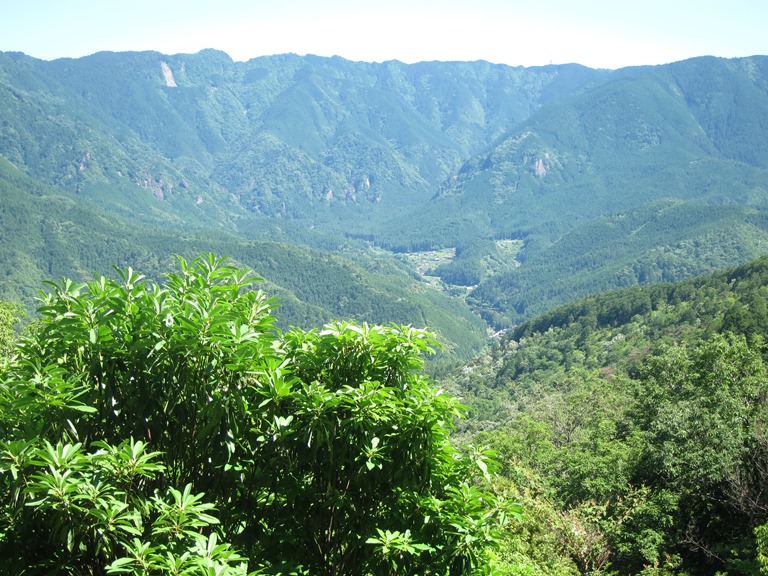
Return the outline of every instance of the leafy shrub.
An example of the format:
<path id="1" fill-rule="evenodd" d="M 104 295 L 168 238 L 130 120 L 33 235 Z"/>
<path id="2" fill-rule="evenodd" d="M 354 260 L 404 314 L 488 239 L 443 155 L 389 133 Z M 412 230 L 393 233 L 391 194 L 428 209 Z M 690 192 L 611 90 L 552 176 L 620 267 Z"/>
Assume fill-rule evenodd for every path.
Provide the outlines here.
<path id="1" fill-rule="evenodd" d="M 464 414 L 456 399 L 435 388 L 417 372 L 435 343 L 430 333 L 408 327 L 331 324 L 321 331 L 292 330 L 283 335 L 273 328 L 272 300 L 250 287 L 255 278 L 211 255 L 188 262 L 179 258 L 180 273 L 167 275 L 164 286 L 153 285 L 131 269 L 119 271 L 119 280 L 100 278 L 82 286 L 66 281 L 54 285 L 40 308 L 41 320 L 34 334 L 24 339 L 0 380 L 0 438 L 5 474 L 0 487 L 3 518 L 8 521 L 0 539 L 0 552 L 30 573 L 52 573 L 59 569 L 81 572 L 200 573 L 204 564 L 218 573 L 240 573 L 248 562 L 260 573 L 385 574 L 407 571 L 424 574 L 467 574 L 485 565 L 484 550 L 495 541 L 497 525 L 522 511 L 491 492 L 488 483 L 494 464 L 482 450 L 457 450 L 449 440 L 453 419 Z"/>

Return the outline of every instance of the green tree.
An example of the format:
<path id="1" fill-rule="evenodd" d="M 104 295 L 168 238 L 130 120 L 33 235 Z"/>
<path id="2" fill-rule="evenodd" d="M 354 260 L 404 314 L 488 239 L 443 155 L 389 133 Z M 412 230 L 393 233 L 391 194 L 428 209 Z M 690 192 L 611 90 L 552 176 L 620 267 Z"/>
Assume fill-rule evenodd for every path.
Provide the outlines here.
<path id="1" fill-rule="evenodd" d="M 718 334 L 692 345 L 672 346 L 647 359 L 641 370 L 637 419 L 646 439 L 644 453 L 637 471 L 640 478 L 676 495 L 676 506 L 669 511 L 676 517 L 674 528 L 665 539 L 685 543 L 679 554 L 691 556 L 692 565 L 726 566 L 735 573 L 752 573 L 753 540 L 751 531 L 768 518 L 768 504 L 764 491 L 768 476 L 768 445 L 765 426 L 768 409 L 766 401 L 766 368 L 761 355 L 764 341 L 755 335 L 751 346 L 743 336 Z"/>
<path id="2" fill-rule="evenodd" d="M 0 359 L 10 353 L 17 338 L 16 325 L 23 315 L 22 307 L 15 303 L 0 301 Z"/>
<path id="3" fill-rule="evenodd" d="M 462 415 L 464 408 L 418 373 L 435 342 L 430 334 L 409 327 L 333 324 L 320 331 L 291 330 L 284 335 L 273 329 L 272 300 L 249 286 L 257 279 L 211 255 L 189 262 L 179 259 L 180 273 L 168 275 L 163 286 L 151 284 L 133 270 L 120 271 L 118 281 L 101 278 L 82 286 L 66 281 L 54 285 L 40 309 L 41 320 L 35 332 L 20 343 L 19 353 L 2 374 L 1 427 L 6 466 L 16 480 L 4 479 L 2 495 L 5 516 L 18 519 L 0 541 L 5 558 L 22 553 L 21 563 L 48 557 L 102 567 L 109 560 L 114 570 L 132 570 L 142 563 L 139 544 L 178 559 L 195 556 L 197 539 L 172 547 L 156 533 L 158 510 L 187 498 L 197 506 L 205 498 L 218 512 L 208 520 L 208 504 L 198 509 L 207 537 L 233 544 L 261 573 L 362 574 L 467 574 L 485 565 L 484 550 L 495 541 L 497 525 L 522 511 L 491 491 L 489 480 L 494 464 L 487 453 L 473 448 L 458 451 L 449 440 L 453 419 Z M 131 516 L 123 532 L 139 540 L 118 539 L 109 551 L 87 544 L 96 527 L 61 505 L 41 497 L 40 456 L 23 459 L 27 445 L 34 455 L 53 445 L 98 461 L 100 450 L 116 450 L 127 442 L 148 446 L 158 467 L 128 491 L 83 460 L 80 473 L 47 465 L 48 472 L 77 480 L 87 496 L 100 481 L 116 502 L 104 504 Z M 53 523 L 40 522 L 53 512 L 64 516 Z M 30 522 L 35 526 L 36 539 L 26 539 Z M 178 534 L 190 533 L 184 526 L 173 528 Z M 64 541 L 57 526 L 66 526 Z"/>
<path id="4" fill-rule="evenodd" d="M 194 494 L 189 483 L 181 491 L 170 487 L 149 493 L 146 487 L 161 476 L 164 469 L 157 452 L 147 452 L 144 442 L 129 440 L 115 446 L 97 441 L 89 452 L 79 443 L 28 442 L 18 440 L 4 445 L 0 455 L 0 469 L 7 477 L 2 486 L 3 506 L 0 510 L 0 547 L 4 559 L 3 574 L 67 574 L 86 575 L 112 573 L 197 575 L 210 573 L 246 576 L 248 563 L 229 545 L 219 541 L 216 516 L 210 515 L 214 505 L 204 500 L 202 494 Z"/>

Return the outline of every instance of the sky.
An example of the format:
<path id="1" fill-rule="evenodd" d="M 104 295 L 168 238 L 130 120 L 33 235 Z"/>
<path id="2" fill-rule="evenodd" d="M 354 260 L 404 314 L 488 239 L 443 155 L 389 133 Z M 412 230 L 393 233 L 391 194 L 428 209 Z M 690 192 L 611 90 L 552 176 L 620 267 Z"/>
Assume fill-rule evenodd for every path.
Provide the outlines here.
<path id="1" fill-rule="evenodd" d="M 155 50 L 166 54 L 193 53 L 205 48 L 220 49 L 239 62 L 263 55 L 290 53 L 341 57 L 358 61 L 398 60 L 408 63 L 433 60 L 483 60 L 515 66 L 578 63 L 594 68 L 615 68 L 666 63 L 704 55 L 727 57 L 768 55 L 768 0 L 751 0 L 275 0 L 1 0 L 0 51 L 19 51 L 41 59 L 84 56 L 100 51 Z"/>

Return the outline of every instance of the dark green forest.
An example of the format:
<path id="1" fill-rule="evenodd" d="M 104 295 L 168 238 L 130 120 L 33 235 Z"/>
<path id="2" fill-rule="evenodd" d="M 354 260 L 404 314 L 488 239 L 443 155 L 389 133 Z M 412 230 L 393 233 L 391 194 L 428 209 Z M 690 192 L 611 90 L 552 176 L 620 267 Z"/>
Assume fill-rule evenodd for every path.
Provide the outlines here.
<path id="1" fill-rule="evenodd" d="M 0 264 L 6 272 L 0 279 L 0 289 L 6 299 L 25 305 L 31 316 L 36 306 L 35 297 L 44 280 L 58 280 L 66 276 L 88 281 L 94 273 L 114 276 L 113 266 L 134 266 L 156 279 L 173 264 L 173 254 L 181 254 L 189 258 L 207 249 L 229 254 L 230 258 L 259 270 L 272 294 L 280 297 L 280 326 L 319 327 L 333 319 L 341 318 L 385 324 L 391 322 L 428 326 L 437 334 L 445 351 L 462 358 L 480 349 L 486 341 L 485 324 L 464 305 L 440 292 L 423 286 L 397 261 L 377 258 L 376 252 L 355 248 L 346 258 L 343 238 L 328 241 L 324 249 L 307 247 L 284 235 L 280 240 L 250 240 L 225 232 L 202 227 L 180 231 L 139 224 L 112 214 L 90 203 L 78 202 L 52 188 L 35 184 L 0 161 L 0 235 L 4 248 L 0 253 Z"/>
<path id="2" fill-rule="evenodd" d="M 494 348 L 441 382 L 471 407 L 471 417 L 460 425 L 459 435 L 494 449 L 502 466 L 500 475 L 513 485 L 531 518 L 517 534 L 542 554 L 531 573 L 670 574 L 765 574 L 765 526 L 768 519 L 765 422 L 768 415 L 768 351 L 764 337 L 768 328 L 768 259 L 764 257 L 744 266 L 689 281 L 630 288 L 591 297 L 555 309 L 513 329 Z M 555 570 L 552 558 L 566 559 Z"/>

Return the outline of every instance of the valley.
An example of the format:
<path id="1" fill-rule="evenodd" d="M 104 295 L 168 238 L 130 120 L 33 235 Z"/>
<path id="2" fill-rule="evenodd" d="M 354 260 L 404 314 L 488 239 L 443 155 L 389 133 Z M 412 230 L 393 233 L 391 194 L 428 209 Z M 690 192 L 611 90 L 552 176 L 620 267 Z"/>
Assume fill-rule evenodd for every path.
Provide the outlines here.
<path id="1" fill-rule="evenodd" d="M 525 68 L 478 62 L 369 63 L 289 53 L 240 61 L 210 48 L 195 54 L 111 52 L 45 61 L 14 52 L 0 53 L 0 466 L 0 550 L 25 563 L 67 570 L 87 560 L 95 572 L 163 573 L 205 555 L 227 574 L 245 574 L 242 552 L 252 574 L 498 574 L 506 576 L 768 574 L 768 433 L 768 260 L 768 56 L 729 59 L 702 57 L 664 65 L 602 70 L 571 64 Z M 45 486 L 57 481 L 78 496 L 59 500 Z"/>
<path id="2" fill-rule="evenodd" d="M 493 329 L 511 326 L 570 299 L 621 286 L 680 279 L 756 258 L 766 249 L 764 217 L 768 163 L 759 126 L 768 115 L 765 59 L 694 59 L 664 66 L 605 71 L 574 65 L 516 68 L 484 63 L 371 64 L 308 56 L 282 55 L 236 63 L 222 52 L 207 50 L 197 54 L 101 53 L 84 58 L 41 61 L 16 53 L 0 54 L 0 155 L 27 180 L 22 189 L 47 186 L 76 203 L 91 206 L 120 221 L 165 230 L 224 231 L 226 237 L 304 245 L 345 257 L 365 251 L 365 242 L 394 254 L 455 250 L 454 259 L 433 261 L 432 272 Z M 118 257 L 69 268 L 105 271 Z M 427 272 L 422 259 L 407 257 L 417 275 Z M 37 279 L 50 278 L 50 271 L 41 268 Z"/>

